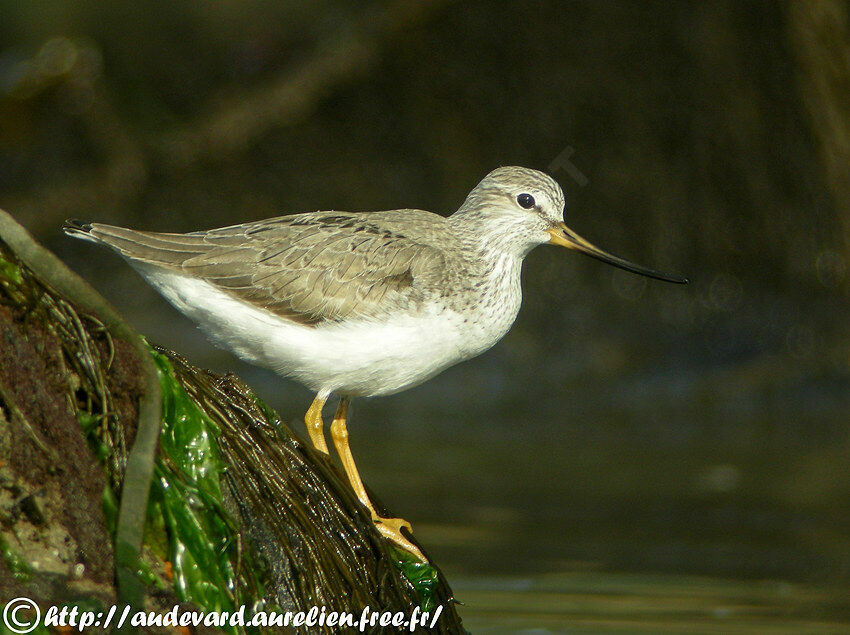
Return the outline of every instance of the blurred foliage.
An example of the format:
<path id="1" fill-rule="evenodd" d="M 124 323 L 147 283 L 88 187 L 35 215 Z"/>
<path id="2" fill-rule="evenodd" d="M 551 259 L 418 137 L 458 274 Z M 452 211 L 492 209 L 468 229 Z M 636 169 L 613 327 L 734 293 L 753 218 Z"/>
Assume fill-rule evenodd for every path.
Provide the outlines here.
<path id="1" fill-rule="evenodd" d="M 687 290 L 650 282 L 553 249 L 534 252 L 526 266 L 524 307 L 514 332 L 492 352 L 395 398 L 363 404 L 353 432 L 385 440 L 368 448 L 366 479 L 411 500 L 431 488 L 398 475 L 419 468 L 430 487 L 441 484 L 440 504 L 416 503 L 438 525 L 456 496 L 455 520 L 479 527 L 492 517 L 526 517 L 500 525 L 516 541 L 536 522 L 548 537 L 581 530 L 584 520 L 625 531 L 618 506 L 640 495 L 635 527 L 683 549 L 669 558 L 626 556 L 613 545 L 573 547 L 608 566 L 710 569 L 718 562 L 739 574 L 850 576 L 850 538 L 837 527 L 850 520 L 847 411 L 850 406 L 850 336 L 847 269 L 850 256 L 848 4 L 837 0 L 769 2 L 395 2 L 230 2 L 212 3 L 46 2 L 0 3 L 0 203 L 99 287 L 152 339 L 198 356 L 209 349 L 113 256 L 59 239 L 60 221 L 72 216 L 165 231 L 187 231 L 246 221 L 290 211 L 418 207 L 450 214 L 480 177 L 497 165 L 518 164 L 549 170 L 567 191 L 567 223 L 600 246 L 646 265 L 686 273 L 693 282 Z M 781 558 L 766 554 L 749 563 L 692 545 L 699 532 L 717 550 L 730 535 L 745 545 L 777 545 Z M 296 417 L 304 395 L 265 378 L 281 412 Z M 776 533 L 761 531 L 759 504 Z M 467 544 L 468 564 L 485 558 Z M 788 558 L 796 545 L 809 556 Z"/>

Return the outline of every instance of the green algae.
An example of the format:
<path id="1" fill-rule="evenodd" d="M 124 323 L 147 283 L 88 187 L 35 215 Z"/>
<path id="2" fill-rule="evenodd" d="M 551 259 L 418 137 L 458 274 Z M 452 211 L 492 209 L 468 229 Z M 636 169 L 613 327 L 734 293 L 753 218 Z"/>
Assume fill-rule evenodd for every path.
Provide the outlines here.
<path id="1" fill-rule="evenodd" d="M 151 553 L 170 565 L 173 589 L 181 601 L 188 601 L 207 611 L 234 611 L 241 602 L 240 596 L 246 593 L 252 601 L 262 587 L 257 568 L 253 566 L 247 554 L 238 552 L 238 529 L 223 506 L 219 477 L 226 470 L 217 448 L 218 427 L 190 397 L 178 381 L 167 357 L 151 349 L 160 379 L 162 402 L 160 439 L 146 518 L 144 541 Z M 78 410 L 77 418 L 93 452 L 102 463 L 106 462 L 111 448 L 97 435 L 101 415 Z M 113 537 L 117 525 L 119 502 L 113 489 L 108 485 L 104 489 L 102 505 L 107 526 Z M 161 589 L 166 588 L 162 578 L 148 563 L 140 559 L 136 564 L 136 575 L 146 585 Z M 236 571 L 235 562 L 243 563 L 240 572 Z"/>
<path id="2" fill-rule="evenodd" d="M 238 553 L 236 537 L 238 530 L 223 506 L 219 478 L 225 468 L 217 448 L 218 427 L 189 396 L 177 380 L 167 356 L 151 350 L 160 376 L 162 395 L 162 424 L 159 453 L 155 468 L 148 517 L 153 526 L 163 529 L 167 537 L 167 561 L 171 563 L 174 587 L 178 597 L 209 611 L 233 610 L 238 606 L 240 589 L 262 587 L 254 575 L 255 567 L 242 567 L 240 574 L 253 578 L 241 580 L 233 565 L 246 555 Z"/>
<path id="3" fill-rule="evenodd" d="M 15 551 L 10 547 L 2 536 L 0 536 L 0 554 L 7 569 L 15 580 L 25 583 L 29 581 L 32 570 L 28 563 Z"/>
<path id="4" fill-rule="evenodd" d="M 12 284 L 16 286 L 19 286 L 23 284 L 23 273 L 20 266 L 7 260 L 0 258 L 0 283 L 7 284 Z"/>
<path id="5" fill-rule="evenodd" d="M 437 570 L 427 562 L 422 562 L 410 553 L 391 546 L 391 552 L 394 558 L 395 565 L 416 590 L 420 600 L 420 607 L 422 611 L 429 612 L 436 608 L 437 604 L 436 593 L 439 582 L 439 575 Z"/>
<path id="6" fill-rule="evenodd" d="M 24 276 L 23 269 L 17 264 L 4 258 L 0 254 L 0 287 L 17 303 L 27 305 L 26 295 L 21 291 L 24 281 Z"/>

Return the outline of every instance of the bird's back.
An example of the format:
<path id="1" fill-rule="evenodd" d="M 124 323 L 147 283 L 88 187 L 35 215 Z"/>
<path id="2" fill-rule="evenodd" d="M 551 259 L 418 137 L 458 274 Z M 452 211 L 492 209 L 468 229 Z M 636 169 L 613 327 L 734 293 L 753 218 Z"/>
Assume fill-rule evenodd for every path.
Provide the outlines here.
<path id="1" fill-rule="evenodd" d="M 110 246 L 139 268 L 161 268 L 172 273 L 206 281 L 229 294 L 273 314 L 306 325 L 357 318 L 379 318 L 391 312 L 411 310 L 445 292 L 464 265 L 452 256 L 453 235 L 445 218 L 419 210 L 398 210 L 390 212 L 353 213 L 345 212 L 319 212 L 290 215 L 206 231 L 181 234 L 140 231 L 96 223 L 66 222 L 65 233 Z"/>

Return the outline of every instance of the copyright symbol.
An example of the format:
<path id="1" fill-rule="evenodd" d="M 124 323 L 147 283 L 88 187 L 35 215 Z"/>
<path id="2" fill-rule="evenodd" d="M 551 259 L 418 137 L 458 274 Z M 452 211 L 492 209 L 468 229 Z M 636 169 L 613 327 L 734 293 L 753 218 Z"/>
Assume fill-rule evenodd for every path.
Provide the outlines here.
<path id="1" fill-rule="evenodd" d="M 5 605 L 3 612 L 3 624 L 12 632 L 18 634 L 23 634 L 31 632 L 38 626 L 40 619 L 40 612 L 39 608 L 35 602 L 28 598 L 19 597 L 11 600 Z M 30 611 L 34 611 L 34 617 L 26 615 Z"/>

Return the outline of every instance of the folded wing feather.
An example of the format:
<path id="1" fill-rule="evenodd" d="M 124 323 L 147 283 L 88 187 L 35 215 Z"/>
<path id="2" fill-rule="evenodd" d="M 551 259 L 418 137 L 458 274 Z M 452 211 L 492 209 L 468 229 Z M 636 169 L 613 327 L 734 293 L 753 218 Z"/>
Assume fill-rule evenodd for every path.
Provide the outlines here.
<path id="1" fill-rule="evenodd" d="M 355 317 L 379 319 L 388 312 L 413 308 L 423 300 L 423 278 L 432 281 L 445 264 L 443 252 L 431 246 L 419 243 L 370 219 L 368 214 L 320 213 L 301 214 L 190 234 L 169 234 L 139 231 L 95 223 L 91 225 L 90 235 L 115 249 L 127 258 L 203 279 L 232 295 L 287 319 L 309 325 Z"/>

